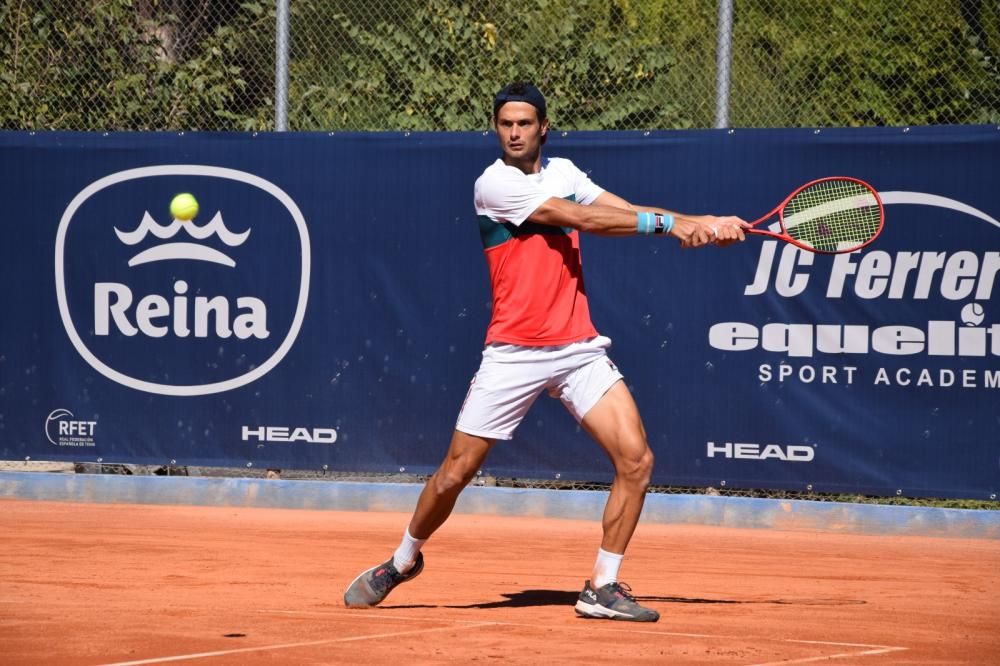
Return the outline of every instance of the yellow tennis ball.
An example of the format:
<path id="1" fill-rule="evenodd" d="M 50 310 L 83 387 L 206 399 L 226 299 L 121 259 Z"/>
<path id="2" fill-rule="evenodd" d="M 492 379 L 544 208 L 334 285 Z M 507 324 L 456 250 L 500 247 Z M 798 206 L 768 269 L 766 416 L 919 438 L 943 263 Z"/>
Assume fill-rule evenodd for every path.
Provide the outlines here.
<path id="1" fill-rule="evenodd" d="M 189 193 L 183 193 L 175 195 L 170 204 L 170 212 L 176 220 L 186 221 L 193 219 L 197 214 L 199 210 L 199 206 L 197 201 L 193 195 Z"/>

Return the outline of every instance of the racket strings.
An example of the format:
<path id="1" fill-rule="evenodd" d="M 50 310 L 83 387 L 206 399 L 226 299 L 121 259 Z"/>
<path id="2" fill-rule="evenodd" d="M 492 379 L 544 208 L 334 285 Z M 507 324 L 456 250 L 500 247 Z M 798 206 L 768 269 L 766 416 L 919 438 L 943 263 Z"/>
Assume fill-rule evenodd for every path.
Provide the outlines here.
<path id="1" fill-rule="evenodd" d="M 783 208 L 782 217 L 787 234 L 797 241 L 823 251 L 844 251 L 862 246 L 876 236 L 881 226 L 881 210 L 875 195 L 866 185 L 855 181 L 842 179 L 830 179 L 813 184 L 796 194 Z"/>

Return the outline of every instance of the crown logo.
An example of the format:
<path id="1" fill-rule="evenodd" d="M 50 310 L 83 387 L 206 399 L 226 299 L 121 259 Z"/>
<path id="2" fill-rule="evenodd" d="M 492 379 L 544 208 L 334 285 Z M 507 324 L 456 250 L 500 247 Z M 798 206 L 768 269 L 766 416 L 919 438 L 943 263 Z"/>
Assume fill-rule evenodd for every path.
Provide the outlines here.
<path id="1" fill-rule="evenodd" d="M 214 234 L 227 246 L 236 247 L 244 243 L 249 236 L 250 228 L 241 233 L 232 232 L 226 227 L 221 212 L 217 212 L 210 222 L 202 226 L 198 226 L 191 221 L 174 220 L 168 225 L 160 225 L 146 210 L 140 223 L 133 231 L 123 231 L 115 227 L 114 231 L 121 242 L 130 246 L 138 245 L 150 234 L 161 240 L 171 239 L 183 230 L 191 238 L 197 241 L 204 241 Z M 198 243 L 182 241 L 175 241 L 149 248 L 138 253 L 128 260 L 128 265 L 132 267 L 152 262 L 168 260 L 196 260 L 219 264 L 232 268 L 236 266 L 236 261 L 221 251 Z"/>

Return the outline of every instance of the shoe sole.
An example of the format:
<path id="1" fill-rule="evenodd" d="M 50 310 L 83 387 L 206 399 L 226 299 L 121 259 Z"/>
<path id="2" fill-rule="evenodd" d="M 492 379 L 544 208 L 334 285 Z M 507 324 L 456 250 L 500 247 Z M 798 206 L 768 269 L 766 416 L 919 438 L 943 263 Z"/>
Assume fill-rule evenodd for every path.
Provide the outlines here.
<path id="1" fill-rule="evenodd" d="M 582 617 L 590 619 L 607 619 L 619 621 L 650 622 L 655 622 L 659 619 L 658 615 L 644 617 L 631 615 L 607 608 L 598 604 L 588 604 L 582 600 L 578 600 L 574 608 L 575 612 Z"/>
<path id="2" fill-rule="evenodd" d="M 373 603 L 356 603 L 352 604 L 347 601 L 347 594 L 359 580 L 367 574 L 384 565 L 382 563 L 360 573 L 354 580 L 353 580 L 345 591 L 344 596 L 344 604 L 346 608 L 373 608 L 383 601 L 388 595 Z M 423 569 L 422 561 L 420 568 L 396 585 L 392 589 L 419 576 Z"/>

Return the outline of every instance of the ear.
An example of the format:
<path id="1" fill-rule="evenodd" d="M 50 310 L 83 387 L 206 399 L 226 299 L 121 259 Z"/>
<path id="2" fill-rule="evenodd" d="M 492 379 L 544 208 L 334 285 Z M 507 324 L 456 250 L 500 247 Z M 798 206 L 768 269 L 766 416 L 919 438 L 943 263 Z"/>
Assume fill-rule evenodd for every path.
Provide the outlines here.
<path id="1" fill-rule="evenodd" d="M 549 122 L 548 118 L 547 118 L 542 121 L 541 126 L 541 136 L 545 136 L 548 132 L 549 128 Z"/>

